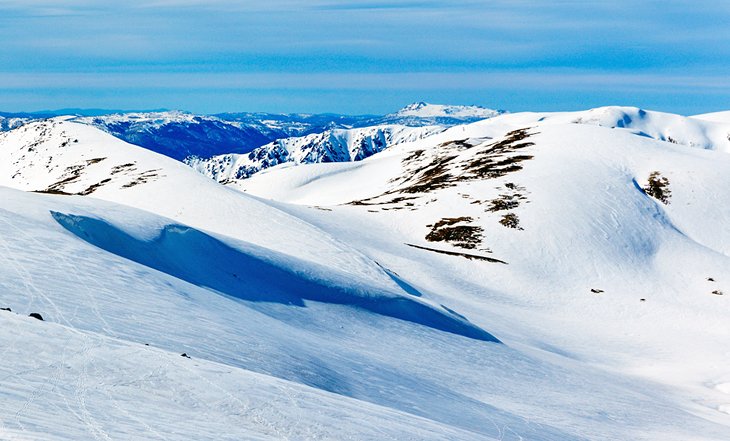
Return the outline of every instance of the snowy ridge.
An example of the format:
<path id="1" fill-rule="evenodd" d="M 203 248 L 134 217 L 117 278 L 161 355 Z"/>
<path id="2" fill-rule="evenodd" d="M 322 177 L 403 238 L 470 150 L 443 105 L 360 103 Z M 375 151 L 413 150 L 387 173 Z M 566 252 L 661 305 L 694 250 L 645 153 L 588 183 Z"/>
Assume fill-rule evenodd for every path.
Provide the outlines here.
<path id="1" fill-rule="evenodd" d="M 701 120 L 717 122 L 724 123 L 730 123 L 730 111 L 723 111 L 698 115 L 691 116 L 692 118 L 701 119 Z"/>
<path id="2" fill-rule="evenodd" d="M 724 119 L 720 116 L 710 117 L 689 117 L 628 107 L 603 107 L 584 112 L 579 112 L 558 116 L 558 121 L 573 118 L 572 122 L 580 124 L 592 124 L 612 128 L 621 128 L 630 130 L 639 135 L 648 137 L 658 140 L 700 148 L 718 150 L 730 152 L 730 119 Z"/>
<path id="3" fill-rule="evenodd" d="M 300 137 L 282 139 L 260 147 L 246 155 L 228 154 L 207 159 L 189 158 L 185 162 L 196 170 L 219 182 L 229 182 L 247 178 L 258 172 L 285 163 L 296 164 L 342 162 L 359 161 L 392 146 L 407 142 L 412 142 L 442 132 L 445 128 L 437 126 L 428 126 L 415 128 L 391 125 L 352 129 L 336 129 Z"/>

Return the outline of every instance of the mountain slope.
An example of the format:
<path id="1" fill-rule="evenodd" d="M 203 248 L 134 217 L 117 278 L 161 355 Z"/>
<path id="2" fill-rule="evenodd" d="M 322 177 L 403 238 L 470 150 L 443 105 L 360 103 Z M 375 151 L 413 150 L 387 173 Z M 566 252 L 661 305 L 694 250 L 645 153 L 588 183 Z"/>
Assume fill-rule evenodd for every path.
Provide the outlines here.
<path id="1" fill-rule="evenodd" d="M 229 123 L 218 118 L 175 111 L 166 112 L 116 114 L 92 117 L 77 117 L 75 121 L 94 126 L 130 143 L 138 145 L 178 160 L 191 156 L 208 157 L 223 153 L 235 152 L 240 153 L 249 151 L 283 134 L 266 128 Z"/>
<path id="2" fill-rule="evenodd" d="M 477 317 L 516 316 L 516 321 L 491 320 L 490 329 L 509 346 L 531 340 L 544 350 L 668 387 L 678 407 L 691 409 L 705 419 L 730 423 L 725 413 L 727 397 L 719 391 L 728 378 L 730 361 L 723 348 L 730 332 L 727 322 L 730 263 L 730 230 L 724 227 L 730 211 L 730 156 L 727 147 L 730 126 L 631 108 L 607 108 L 566 114 L 530 113 L 506 115 L 449 130 L 424 140 L 403 144 L 355 164 L 320 164 L 274 169 L 230 185 L 280 203 L 280 207 L 323 228 L 407 278 L 442 288 L 440 293 Z M 666 204 L 655 188 L 664 186 Z"/>
<path id="3" fill-rule="evenodd" d="M 0 158 L 5 165 L 0 171 L 0 184 L 22 189 L 54 194 L 89 195 L 159 213 L 184 223 L 188 226 L 168 226 L 161 229 L 156 247 L 161 249 L 153 252 L 142 242 L 135 244 L 134 237 L 106 222 L 61 213 L 53 216 L 66 228 L 95 245 L 130 259 L 235 296 L 253 300 L 260 299 L 257 290 L 270 290 L 268 296 L 283 303 L 301 304 L 303 298 L 355 306 L 394 317 L 426 323 L 439 329 L 490 340 L 494 338 L 445 309 L 437 310 L 410 296 L 400 297 L 399 281 L 376 264 L 307 224 L 261 203 L 223 188 L 199 175 L 182 164 L 120 141 L 102 132 L 80 124 L 58 119 L 25 125 L 17 130 L 0 135 Z M 212 256 L 208 266 L 202 260 L 192 268 L 170 261 L 163 256 L 181 254 L 178 248 L 199 250 L 232 265 L 221 269 Z M 258 267 L 258 272 L 270 275 L 256 286 L 254 273 L 249 275 L 249 287 L 242 292 L 236 279 L 235 266 Z M 233 247 L 189 226 L 247 241 Z M 185 197 L 176 195 L 176 188 L 186 188 Z M 256 223 L 256 219 L 269 219 L 273 224 Z M 291 286 L 299 286 L 297 295 L 291 295 Z M 309 244 L 292 250 L 291 243 Z"/>
<path id="4" fill-rule="evenodd" d="M 299 137 L 282 139 L 260 147 L 245 155 L 230 154 L 213 157 L 208 159 L 190 158 L 185 162 L 199 172 L 219 182 L 228 182 L 247 178 L 260 171 L 285 163 L 295 165 L 299 164 L 359 161 L 392 146 L 421 139 L 443 131 L 445 128 L 438 126 L 429 126 L 414 128 L 403 126 L 388 125 L 353 129 L 335 129 L 316 134 Z"/>

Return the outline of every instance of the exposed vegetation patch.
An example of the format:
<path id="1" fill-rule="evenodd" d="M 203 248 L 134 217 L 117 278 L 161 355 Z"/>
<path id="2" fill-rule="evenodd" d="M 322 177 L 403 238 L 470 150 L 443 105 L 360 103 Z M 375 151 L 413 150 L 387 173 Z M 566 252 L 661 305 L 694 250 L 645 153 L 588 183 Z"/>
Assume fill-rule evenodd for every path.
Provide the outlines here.
<path id="1" fill-rule="evenodd" d="M 482 228 L 478 226 L 466 225 L 456 225 L 472 222 L 474 218 L 468 217 L 459 217 L 457 218 L 444 218 L 432 225 L 426 225 L 432 229 L 426 236 L 425 239 L 430 242 L 446 242 L 458 247 L 469 249 L 473 249 L 480 245 L 482 240 Z"/>
<path id="2" fill-rule="evenodd" d="M 464 150 L 472 148 L 480 144 L 485 140 L 492 138 L 487 137 L 485 138 L 469 138 L 460 140 L 456 140 L 443 143 L 438 145 L 438 149 L 460 150 Z"/>
<path id="3" fill-rule="evenodd" d="M 421 149 L 412 152 L 410 155 L 403 159 L 403 162 L 407 164 L 412 162 L 421 158 L 425 152 L 425 150 Z"/>
<path id="4" fill-rule="evenodd" d="M 422 198 L 426 194 L 455 186 L 461 183 L 480 180 L 499 178 L 522 169 L 524 161 L 531 160 L 534 156 L 521 152 L 535 144 L 527 139 L 535 134 L 529 132 L 529 127 L 509 132 L 496 142 L 492 142 L 490 138 L 469 138 L 440 144 L 431 149 L 414 150 L 402 160 L 403 174 L 391 180 L 392 188 L 386 192 L 370 198 L 349 202 L 353 205 L 382 205 L 395 204 L 410 199 Z M 473 201 L 479 204 L 490 203 L 489 211 L 505 211 L 517 208 L 522 200 L 526 200 L 523 190 L 512 183 L 506 185 L 507 191 L 496 200 L 490 201 Z M 453 234 L 467 234 L 463 229 L 456 229 Z M 415 204 L 408 202 L 404 207 L 415 207 Z M 460 194 L 464 199 L 471 199 L 469 195 Z"/>
<path id="5" fill-rule="evenodd" d="M 83 165 L 73 165 L 67 167 L 62 175 L 60 180 L 50 185 L 44 192 L 48 193 L 57 192 L 63 192 L 65 185 L 72 183 L 78 180 L 82 174 L 83 170 L 86 167 Z"/>
<path id="6" fill-rule="evenodd" d="M 105 184 L 111 181 L 111 178 L 106 178 L 99 182 L 90 186 L 84 190 L 76 194 L 81 195 L 85 196 L 92 193 Z"/>
<path id="7" fill-rule="evenodd" d="M 501 141 L 489 145 L 484 141 L 492 138 L 477 138 L 452 141 L 438 145 L 431 151 L 420 149 L 414 151 L 403 159 L 404 174 L 390 181 L 397 187 L 380 195 L 364 200 L 353 202 L 361 206 L 363 201 L 376 200 L 393 193 L 422 194 L 454 186 L 458 183 L 487 178 L 496 178 L 521 169 L 519 163 L 533 157 L 529 155 L 508 155 L 516 150 L 535 145 L 531 142 L 521 142 L 531 135 L 526 128 L 507 133 Z M 461 160 L 463 150 L 477 150 L 476 154 Z"/>
<path id="8" fill-rule="evenodd" d="M 519 217 L 513 213 L 508 213 L 503 215 L 499 222 L 502 225 L 508 228 L 518 229 L 519 230 L 524 230 L 520 225 Z"/>
<path id="9" fill-rule="evenodd" d="M 60 190 L 45 189 L 43 190 L 31 190 L 31 192 L 36 193 L 46 194 L 59 195 L 70 196 L 74 194 L 70 193 Z"/>
<path id="10" fill-rule="evenodd" d="M 147 170 L 143 172 L 139 175 L 133 180 L 126 184 L 121 187 L 124 188 L 129 188 L 140 184 L 144 184 L 148 182 L 153 181 L 160 177 L 157 172 L 158 172 L 162 169 L 150 169 L 152 170 Z"/>
<path id="11" fill-rule="evenodd" d="M 669 180 L 658 171 L 654 171 L 649 176 L 647 185 L 643 189 L 646 194 L 658 200 L 666 205 L 670 203 L 671 191 L 669 188 Z"/>
<path id="12" fill-rule="evenodd" d="M 508 154 L 534 145 L 534 143 L 529 141 L 523 141 L 532 135 L 525 129 L 520 129 L 507 133 L 502 140 L 487 146 L 487 148 L 480 152 L 469 162 L 463 165 L 463 169 L 470 174 L 471 179 L 484 178 L 489 179 L 501 177 L 522 169 L 520 163 L 533 158 L 531 155 L 508 155 Z"/>
<path id="13" fill-rule="evenodd" d="M 429 251 L 441 254 L 453 256 L 458 256 L 463 257 L 470 260 L 480 260 L 495 263 L 507 264 L 507 262 L 497 259 L 485 256 L 464 253 L 437 249 L 406 243 L 406 245 L 415 248 Z"/>
<path id="14" fill-rule="evenodd" d="M 352 201 L 347 204 L 351 205 L 359 205 L 363 206 L 372 205 L 384 205 L 395 204 L 401 202 L 411 200 L 416 198 L 414 197 L 396 197 L 386 201 L 377 201 L 376 198 L 367 198 L 365 199 Z"/>
<path id="15" fill-rule="evenodd" d="M 524 140 L 532 135 L 525 129 L 519 129 L 506 134 L 503 139 L 491 144 L 484 144 L 484 138 L 473 140 L 469 139 L 449 142 L 439 145 L 436 156 L 428 163 L 424 165 L 414 165 L 415 159 L 422 158 L 423 154 L 419 152 L 418 156 L 410 156 L 403 161 L 406 166 L 406 185 L 398 190 L 402 193 L 424 193 L 453 186 L 460 182 L 482 179 L 490 179 L 500 177 L 522 169 L 521 162 L 532 159 L 531 155 L 511 154 L 535 144 Z M 466 159 L 459 161 L 459 152 L 467 149 L 479 149 L 474 155 Z"/>
<path id="16" fill-rule="evenodd" d="M 136 171 L 135 167 L 134 169 L 135 163 L 127 163 L 125 164 L 119 165 L 112 167 L 110 174 L 112 175 L 125 171 Z"/>
<path id="17" fill-rule="evenodd" d="M 414 182 L 400 189 L 400 192 L 407 193 L 424 193 L 453 186 L 455 182 L 455 177 L 449 170 L 448 164 L 458 157 L 453 155 L 442 157 L 436 157 L 427 165 L 420 167 L 413 171 L 415 177 Z"/>
<path id="18" fill-rule="evenodd" d="M 515 198 L 505 195 L 499 195 L 501 196 L 490 201 L 490 206 L 486 209 L 491 212 L 511 210 L 517 208 L 519 205 L 519 201 L 513 199 Z"/>

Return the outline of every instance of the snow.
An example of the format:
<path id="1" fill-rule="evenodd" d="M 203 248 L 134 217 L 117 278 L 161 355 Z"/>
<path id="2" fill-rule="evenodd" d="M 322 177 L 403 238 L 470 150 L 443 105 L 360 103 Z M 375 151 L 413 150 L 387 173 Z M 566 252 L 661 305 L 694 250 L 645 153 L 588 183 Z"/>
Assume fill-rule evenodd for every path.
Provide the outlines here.
<path id="1" fill-rule="evenodd" d="M 730 111 L 723 111 L 719 112 L 695 115 L 691 117 L 694 118 L 706 121 L 718 122 L 723 123 L 730 123 Z"/>
<path id="2" fill-rule="evenodd" d="M 0 410 L 5 417 L 0 423 L 0 437 L 10 440 L 49 439 L 209 439 L 227 440 L 254 439 L 377 439 L 385 434 L 402 439 L 437 439 L 444 437 L 463 439 L 480 439 L 474 433 L 438 425 L 429 420 L 269 376 L 197 358 L 188 359 L 166 350 L 120 340 L 51 323 L 37 323 L 35 319 L 5 313 L 0 316 L 4 343 L 3 359 L 14 361 L 0 365 L 1 385 L 3 393 Z"/>
<path id="3" fill-rule="evenodd" d="M 361 161 L 293 166 L 285 163 L 225 187 L 168 158 L 125 143 L 94 128 L 63 120 L 32 123 L 0 136 L 0 305 L 14 310 L 0 313 L 0 439 L 346 439 L 725 440 L 730 436 L 729 357 L 730 230 L 725 227 L 730 208 L 730 156 L 721 135 L 728 125 L 630 108 L 604 108 L 585 112 L 507 114 L 396 145 Z M 458 224 L 481 228 L 480 244 L 471 249 L 424 239 L 440 219 L 471 218 Z M 668 178 L 671 197 L 668 206 L 640 191 L 655 170 Z M 504 260 L 507 265 L 435 252 L 407 245 Z M 503 211 L 490 211 L 491 202 L 506 195 L 519 204 Z M 517 214 L 522 230 L 507 228 L 498 222 L 506 212 Z M 413 315 L 378 308 L 396 299 Z M 32 311 L 43 314 L 44 322 L 27 317 Z M 492 174 L 478 174 L 484 163 Z"/>

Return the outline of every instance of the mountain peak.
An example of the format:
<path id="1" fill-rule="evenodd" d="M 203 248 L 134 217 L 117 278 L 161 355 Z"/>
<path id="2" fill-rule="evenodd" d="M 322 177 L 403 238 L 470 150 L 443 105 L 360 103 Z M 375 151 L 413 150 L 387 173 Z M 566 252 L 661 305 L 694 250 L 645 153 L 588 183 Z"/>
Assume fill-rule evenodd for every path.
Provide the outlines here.
<path id="1" fill-rule="evenodd" d="M 390 116 L 407 117 L 434 118 L 462 118 L 466 119 L 483 118 L 489 118 L 505 112 L 499 110 L 489 109 L 484 107 L 473 105 L 466 106 L 462 105 L 447 105 L 426 103 L 421 101 L 409 104 Z"/>

